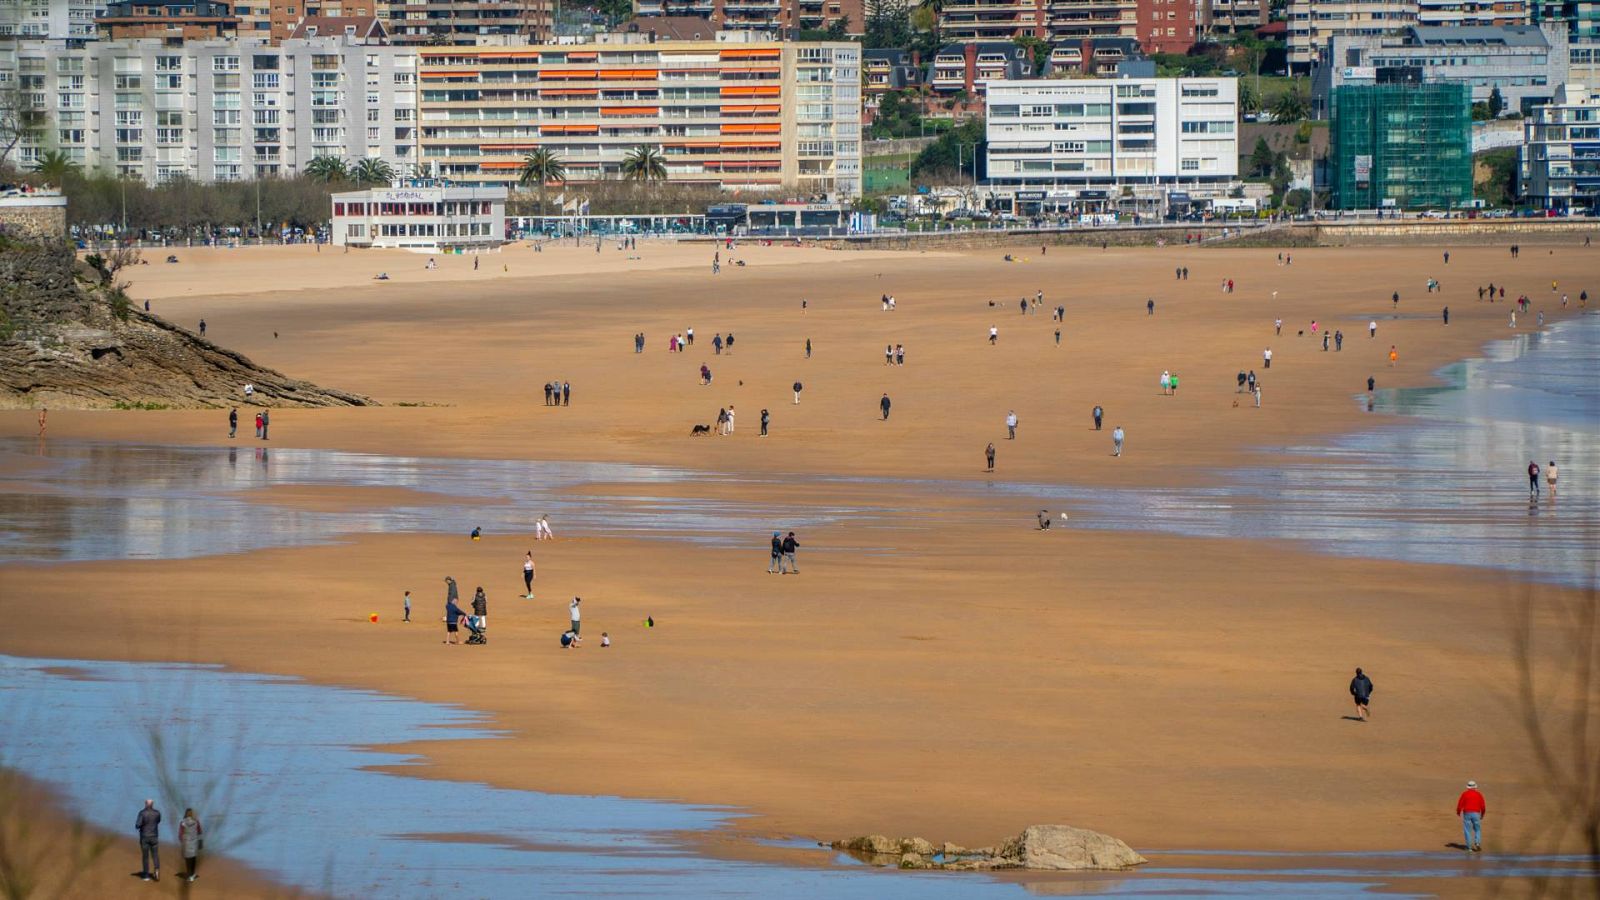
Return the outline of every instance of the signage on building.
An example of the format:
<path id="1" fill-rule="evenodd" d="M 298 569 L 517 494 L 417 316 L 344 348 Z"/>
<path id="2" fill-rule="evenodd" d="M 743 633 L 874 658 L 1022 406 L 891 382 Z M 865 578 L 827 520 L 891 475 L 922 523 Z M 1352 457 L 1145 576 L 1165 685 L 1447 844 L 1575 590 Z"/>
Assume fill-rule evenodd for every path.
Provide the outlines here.
<path id="1" fill-rule="evenodd" d="M 1342 71 L 1342 76 L 1344 80 L 1376 80 L 1377 75 L 1377 71 L 1376 67 L 1345 67 Z"/>
<path id="2" fill-rule="evenodd" d="M 1015 198 L 1020 201 L 1042 201 L 1045 197 L 1045 191 L 1018 191 Z"/>
<path id="3" fill-rule="evenodd" d="M 1354 160 L 1354 169 L 1355 181 L 1358 186 L 1367 186 L 1370 182 L 1373 159 L 1372 155 L 1355 155 Z"/>
<path id="4" fill-rule="evenodd" d="M 1077 195 L 1077 199 L 1084 200 L 1104 200 L 1108 198 L 1108 191 L 1100 190 L 1080 190 Z"/>

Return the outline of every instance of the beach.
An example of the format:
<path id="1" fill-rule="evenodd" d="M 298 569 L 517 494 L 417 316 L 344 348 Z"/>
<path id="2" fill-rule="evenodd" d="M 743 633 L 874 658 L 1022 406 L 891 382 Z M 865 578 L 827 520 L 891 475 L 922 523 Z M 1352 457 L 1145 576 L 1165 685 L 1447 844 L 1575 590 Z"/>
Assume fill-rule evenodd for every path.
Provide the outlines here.
<path id="1" fill-rule="evenodd" d="M 638 250 L 518 246 L 474 259 L 288 248 L 174 250 L 182 262 L 131 269 L 131 293 L 158 314 L 292 376 L 374 397 L 380 408 L 272 411 L 271 441 L 253 440 L 244 398 L 236 441 L 219 410 L 51 411 L 44 443 L 32 411 L 0 411 L 0 502 L 27 508 L 47 534 L 72 547 L 89 521 L 41 475 L 55 448 L 173 447 L 211 455 L 220 483 L 189 498 L 196 510 L 240 468 L 307 467 L 242 499 L 290 538 L 255 540 L 246 507 L 228 506 L 241 550 L 175 549 L 215 523 L 125 502 L 126 538 L 60 561 L 0 563 L 0 653 L 31 657 L 204 663 L 458 705 L 486 714 L 508 737 L 419 747 L 426 775 L 545 792 L 683 801 L 739 809 L 727 834 L 821 840 L 880 832 L 983 846 L 1043 821 L 1093 827 L 1150 850 L 1434 852 L 1461 838 L 1452 803 L 1468 778 L 1486 786 L 1496 847 L 1527 854 L 1572 851 L 1576 839 L 1539 830 L 1557 811 L 1523 729 L 1512 635 L 1522 613 L 1542 647 L 1586 591 L 1501 570 L 1324 553 L 1315 541 L 1097 529 L 1085 521 L 1094 492 L 1191 489 L 1274 471 L 1286 451 L 1375 427 L 1365 393 L 1431 385 L 1440 366 L 1479 354 L 1488 342 L 1573 319 L 1598 267 L 1590 251 L 1565 237 L 1511 258 L 1504 247 L 1415 247 L 1292 250 L 1204 247 L 896 252 L 641 242 Z M 526 503 L 493 478 L 442 496 L 429 467 L 412 479 L 319 479 L 325 451 L 395 459 L 606 464 Z M 489 646 L 443 646 L 440 620 L 445 574 L 490 596 Z M 1564 660 L 1541 654 L 1530 663 L 1555 724 L 1597 704 L 1562 681 Z M 530 504 L 574 495 L 600 512 L 536 545 Z M 776 511 L 800 520 L 800 575 L 768 575 L 766 546 Z M 1536 524 L 1589 530 L 1594 487 L 1572 480 Z M 1038 495 L 1054 484 L 1085 493 L 1048 532 L 1037 529 Z M 1354 723 L 1346 685 L 1358 665 L 1376 681 L 1372 722 Z M 571 596 L 583 596 L 585 647 L 564 653 L 558 643 Z M 1507 514 L 1527 518 L 1523 472 L 1503 472 Z M 316 518 L 369 511 L 359 533 L 328 534 Z M 739 412 L 733 435 L 690 436 L 729 406 Z M 539 564 L 534 599 L 521 599 L 521 562 L 530 548 Z M 546 407 L 543 384 L 570 383 L 570 406 Z M 1236 389 L 1240 370 L 1260 378 L 1262 403 Z M 1525 292 L 1535 305 L 1509 329 L 1510 300 Z M 695 346 L 669 354 L 667 337 L 694 328 Z M 1480 302 L 1478 286 L 1505 285 L 1505 302 Z M 401 591 L 412 590 L 415 622 L 399 622 Z M 885 365 L 884 344 L 906 346 L 905 365 Z M 1181 375 L 1175 396 L 1158 387 L 1163 370 Z M 1325 330 L 1342 331 L 1343 349 L 1322 350 Z M 711 337 L 733 333 L 736 346 L 716 354 Z M 1121 425 L 1128 440 L 1113 457 L 1110 430 Z"/>

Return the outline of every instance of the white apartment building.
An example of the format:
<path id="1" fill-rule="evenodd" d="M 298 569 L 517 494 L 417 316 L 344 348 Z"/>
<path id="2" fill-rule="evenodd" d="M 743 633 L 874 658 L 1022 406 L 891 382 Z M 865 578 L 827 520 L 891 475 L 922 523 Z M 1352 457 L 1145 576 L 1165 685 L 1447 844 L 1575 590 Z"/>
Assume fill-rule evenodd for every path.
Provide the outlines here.
<path id="1" fill-rule="evenodd" d="M 1383 36 L 1419 21 L 1419 0 L 1291 0 L 1289 7 L 1288 32 L 1288 58 L 1291 68 L 1297 71 L 1306 71 L 1316 62 L 1320 52 L 1334 35 Z"/>
<path id="2" fill-rule="evenodd" d="M 334 156 L 347 160 L 378 158 L 408 170 L 416 160 L 416 55 L 411 49 L 357 44 L 341 36 L 287 41 L 275 47 L 262 40 L 209 40 L 170 45 L 158 39 L 88 42 L 76 47 L 62 41 L 18 42 L 14 74 L 26 104 L 45 114 L 48 123 L 38 135 L 18 147 L 17 159 L 24 166 L 46 150 L 61 150 L 86 169 L 113 172 L 153 183 L 177 177 L 209 181 L 295 175 L 317 156 Z"/>
<path id="3" fill-rule="evenodd" d="M 1238 174 L 1238 102 L 1236 78 L 1144 78 L 1140 79 L 994 81 L 989 84 L 986 100 L 987 173 L 990 184 L 1010 191 L 1079 188 L 1098 193 L 1115 188 L 1140 187 L 1203 193 L 1224 189 Z"/>
<path id="4" fill-rule="evenodd" d="M 105 10 L 106 0 L 0 0 L 0 38 L 43 39 L 92 39 L 96 37 L 95 17 Z"/>
<path id="5" fill-rule="evenodd" d="M 1600 94 L 1581 84 L 1569 83 L 1558 88 L 1553 102 L 1536 108 L 1524 122 L 1524 141 L 1520 154 L 1520 195 L 1549 210 L 1600 210 Z"/>

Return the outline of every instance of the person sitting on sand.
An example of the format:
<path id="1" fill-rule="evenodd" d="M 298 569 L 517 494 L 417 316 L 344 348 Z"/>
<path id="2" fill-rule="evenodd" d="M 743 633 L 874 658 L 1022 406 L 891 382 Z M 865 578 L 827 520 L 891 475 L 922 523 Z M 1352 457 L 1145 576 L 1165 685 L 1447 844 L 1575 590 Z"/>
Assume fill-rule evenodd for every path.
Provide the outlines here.
<path id="1" fill-rule="evenodd" d="M 374 280 L 390 280 L 390 276 L 385 272 L 381 272 L 375 276 L 374 275 Z"/>
<path id="2" fill-rule="evenodd" d="M 581 648 L 581 637 L 570 629 L 562 634 L 560 641 L 563 649 L 576 649 Z"/>

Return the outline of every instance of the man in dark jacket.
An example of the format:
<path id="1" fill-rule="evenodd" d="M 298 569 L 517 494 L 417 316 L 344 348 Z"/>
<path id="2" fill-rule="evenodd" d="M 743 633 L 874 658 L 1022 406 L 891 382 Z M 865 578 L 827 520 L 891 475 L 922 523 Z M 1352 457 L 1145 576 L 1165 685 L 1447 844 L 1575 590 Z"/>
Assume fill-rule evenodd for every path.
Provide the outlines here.
<path id="1" fill-rule="evenodd" d="M 147 881 L 159 881 L 159 825 L 161 821 L 161 813 L 155 807 L 154 799 L 147 799 L 143 808 L 137 815 L 135 825 L 141 852 L 141 879 Z"/>
<path id="2" fill-rule="evenodd" d="M 476 589 L 474 598 L 472 602 L 473 615 L 480 619 L 479 626 L 486 627 L 487 607 L 487 600 L 484 590 L 481 586 Z"/>
<path id="3" fill-rule="evenodd" d="M 795 555 L 798 545 L 794 531 L 789 531 L 781 544 L 781 549 L 788 567 L 794 574 L 799 574 L 798 567 Z"/>
<path id="4" fill-rule="evenodd" d="M 891 405 L 891 400 L 885 392 L 880 401 L 880 408 L 883 420 L 887 420 L 889 416 Z"/>
<path id="5" fill-rule="evenodd" d="M 1357 716 L 1362 721 L 1367 721 L 1369 713 L 1368 707 L 1373 688 L 1373 683 L 1358 666 L 1349 687 L 1349 691 L 1354 700 Z"/>

